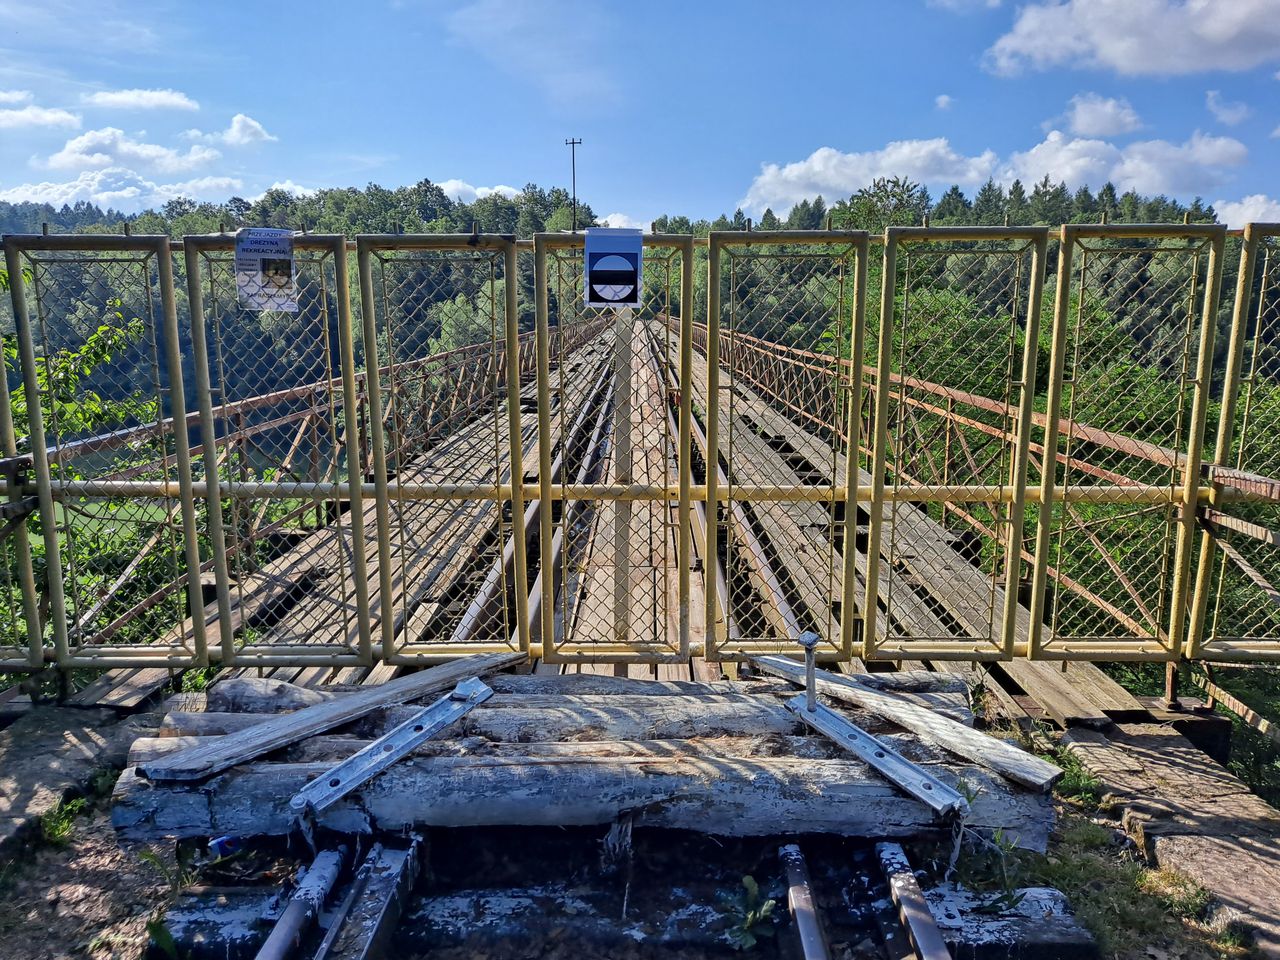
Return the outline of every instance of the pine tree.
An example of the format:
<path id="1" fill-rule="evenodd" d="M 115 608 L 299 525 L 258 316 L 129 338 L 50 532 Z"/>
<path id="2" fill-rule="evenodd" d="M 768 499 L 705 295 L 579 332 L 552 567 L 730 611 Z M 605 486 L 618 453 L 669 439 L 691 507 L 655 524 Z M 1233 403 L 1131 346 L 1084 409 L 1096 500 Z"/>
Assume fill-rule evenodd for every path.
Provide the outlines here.
<path id="1" fill-rule="evenodd" d="M 1024 186 L 1019 179 L 1015 179 L 1009 189 L 1006 204 L 1006 211 L 1010 225 L 1025 225 L 1031 222 L 1029 204 Z"/>
<path id="2" fill-rule="evenodd" d="M 932 211 L 931 217 L 937 224 L 967 224 L 972 223 L 973 206 L 958 185 L 952 185 L 942 196 Z"/>
<path id="3" fill-rule="evenodd" d="M 991 178 L 979 189 L 975 197 L 972 208 L 973 220 L 980 225 L 1000 225 L 1004 223 L 1005 207 L 1005 196 L 1002 188 Z"/>

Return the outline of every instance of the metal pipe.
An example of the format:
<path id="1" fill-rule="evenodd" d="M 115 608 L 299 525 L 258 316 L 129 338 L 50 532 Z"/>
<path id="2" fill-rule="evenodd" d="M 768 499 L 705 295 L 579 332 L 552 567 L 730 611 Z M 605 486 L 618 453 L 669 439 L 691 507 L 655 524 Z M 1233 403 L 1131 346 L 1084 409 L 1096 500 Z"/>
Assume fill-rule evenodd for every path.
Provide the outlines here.
<path id="1" fill-rule="evenodd" d="M 1225 240 L 1225 227 L 1216 224 L 1214 232 L 1204 232 L 1210 243 L 1206 273 L 1208 282 L 1203 294 L 1199 348 L 1196 370 L 1187 451 L 1183 467 L 1183 496 L 1179 511 L 1179 526 L 1175 549 L 1173 582 L 1170 591 L 1171 598 L 1168 637 L 1167 659 L 1176 660 L 1181 650 L 1189 603 L 1189 581 L 1191 574 L 1191 559 L 1196 531 L 1197 498 L 1200 487 L 1200 474 L 1213 367 L 1213 348 L 1222 275 Z"/>
<path id="2" fill-rule="evenodd" d="M 897 269 L 897 228 L 888 228 L 885 232 L 882 271 L 882 289 L 879 337 L 877 349 L 877 373 L 872 444 L 872 481 L 869 500 L 872 504 L 866 549 L 865 592 L 863 607 L 863 656 L 869 658 L 875 655 L 875 622 L 878 611 L 878 594 L 880 575 L 880 554 L 883 525 L 883 509 L 885 494 L 886 452 L 888 435 L 887 412 L 892 351 Z"/>
<path id="3" fill-rule="evenodd" d="M 1071 282 L 1075 235 L 1064 226 L 1060 232 L 1050 360 L 1043 445 L 1046 464 L 1057 455 L 1069 318 L 1071 306 Z M 1040 493 L 1040 518 L 1037 527 L 1032 579 L 1028 645 L 1030 659 L 1036 659 L 1043 649 L 1044 639 L 1047 571 L 1053 523 L 1051 506 L 1055 496 L 1056 470 L 1047 468 L 1042 471 Z"/>
<path id="4" fill-rule="evenodd" d="M 296 956 L 294 952 L 318 916 L 339 875 L 346 857 L 346 846 L 324 851 L 317 856 L 298 883 L 288 905 L 257 953 L 256 960 L 290 960 Z"/>
<path id="5" fill-rule="evenodd" d="M 390 497 L 381 398 L 380 369 L 377 356 L 376 302 L 374 293 L 371 261 L 373 250 L 393 241 L 389 238 L 357 237 L 357 261 L 360 285 L 365 357 L 366 390 L 368 409 L 367 425 L 372 447 L 380 595 L 384 604 L 389 604 L 394 594 L 391 553 Z M 388 608 L 380 618 L 380 634 L 384 655 L 394 649 L 394 617 Z M 396 237 L 394 242 L 405 242 L 406 237 Z"/>

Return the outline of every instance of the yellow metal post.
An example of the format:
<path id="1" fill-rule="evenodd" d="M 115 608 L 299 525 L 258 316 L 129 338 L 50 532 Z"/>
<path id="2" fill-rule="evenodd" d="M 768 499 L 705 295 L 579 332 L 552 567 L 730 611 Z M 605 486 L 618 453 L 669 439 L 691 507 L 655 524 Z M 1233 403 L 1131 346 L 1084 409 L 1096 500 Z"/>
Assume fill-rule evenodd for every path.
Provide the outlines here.
<path id="1" fill-rule="evenodd" d="M 888 408 L 892 355 L 897 269 L 896 263 L 899 229 L 890 227 L 885 230 L 882 276 L 881 308 L 878 346 L 872 456 L 872 483 L 870 497 L 865 596 L 863 607 L 863 656 L 870 659 L 875 653 L 875 624 L 877 615 L 878 588 L 885 494 L 886 453 L 888 433 Z"/>
<path id="2" fill-rule="evenodd" d="M 381 402 L 380 364 L 377 349 L 376 308 L 372 274 L 372 248 L 377 238 L 362 236 L 357 238 L 357 261 L 361 292 L 365 371 L 368 414 L 366 421 L 370 434 L 373 462 L 376 505 L 376 520 L 378 539 L 381 653 L 384 661 L 394 654 L 394 611 L 389 608 L 393 592 L 392 563 L 391 557 L 390 498 Z"/>
<path id="3" fill-rule="evenodd" d="M 1001 632 L 1001 649 L 1004 657 L 1013 657 L 1015 648 L 1018 606 L 1018 585 L 1021 578 L 1023 534 L 1025 515 L 1030 437 L 1033 419 L 1042 295 L 1046 269 L 1048 231 L 1047 227 L 1033 238 L 1028 310 L 1024 342 L 1011 484 L 1014 496 L 1009 509 L 1009 532 L 1005 558 L 1005 592 Z M 1046 451 L 1044 471 L 1052 473 L 1054 460 Z"/>
<path id="4" fill-rule="evenodd" d="M 349 518 L 352 541 L 352 562 L 358 636 L 357 654 L 361 665 L 372 665 L 374 661 L 371 629 L 362 485 L 364 480 L 360 454 L 361 445 L 355 426 L 357 419 L 355 415 L 359 405 L 354 358 L 354 333 L 351 315 L 349 277 L 345 241 L 341 234 L 312 240 L 327 247 L 334 261 L 335 287 L 340 346 L 339 359 L 342 383 L 344 412 L 346 421 L 347 489 L 350 502 Z"/>
<path id="5" fill-rule="evenodd" d="M 549 301 L 547 287 L 547 235 L 537 234 L 534 240 L 535 263 L 536 365 L 538 428 L 539 482 L 540 562 L 541 596 L 539 634 L 540 648 L 535 655 L 542 657 L 554 650 L 554 604 L 555 590 L 552 545 L 554 530 L 551 505 L 553 489 L 550 399 L 549 326 Z"/>
<path id="6" fill-rule="evenodd" d="M 35 582 L 29 539 L 26 522 L 18 523 L 12 534 L 14 550 L 22 599 L 23 617 L 28 643 L 26 663 L 33 670 L 43 667 L 43 639 L 39 613 L 39 600 Z M 5 457 L 17 457 L 17 438 L 12 416 L 11 398 L 8 383 L 8 364 L 4 363 L 4 376 L 0 376 L 0 443 Z M 15 274 L 13 264 L 7 266 L 11 284 L 21 282 L 20 273 Z M 10 490 L 7 499 L 14 500 L 21 498 L 21 491 Z"/>
<path id="7" fill-rule="evenodd" d="M 1070 225 L 1063 225 L 1059 235 L 1059 249 L 1044 435 L 1044 450 L 1039 502 L 1039 520 L 1037 525 L 1027 656 L 1036 660 L 1042 652 L 1046 596 L 1048 557 L 1053 526 L 1052 506 L 1056 482 L 1056 468 L 1066 352 L 1071 306 L 1070 302 L 1071 276 L 1076 230 Z"/>
<path id="8" fill-rule="evenodd" d="M 721 235 L 713 231 L 709 237 L 707 343 L 706 453 L 705 460 L 706 484 L 706 547 L 704 561 L 704 574 L 708 587 L 705 591 L 706 627 L 706 660 L 713 662 L 720 660 L 721 649 L 727 641 L 727 610 L 721 610 L 718 592 L 714 587 L 714 572 L 719 561 L 718 473 L 719 391 L 719 352 L 721 297 L 720 291 L 721 277 L 720 262 L 722 243 Z"/>
<path id="9" fill-rule="evenodd" d="M 1226 226 L 1220 226 L 1209 238 L 1210 251 L 1207 266 L 1207 281 L 1201 314 L 1201 332 L 1186 457 L 1183 477 L 1178 536 L 1176 543 L 1168 638 L 1166 642 L 1168 659 L 1176 660 L 1180 652 L 1190 599 L 1188 595 L 1191 570 L 1191 555 L 1196 528 L 1201 466 L 1213 362 L 1213 346 L 1223 266 Z"/>
<path id="10" fill-rule="evenodd" d="M 690 611 L 692 550 L 691 509 L 692 467 L 692 425 L 693 343 L 693 290 L 694 246 L 692 237 L 681 238 L 680 247 L 682 261 L 679 342 L 680 346 L 679 369 L 680 386 L 678 420 L 678 461 L 677 465 L 679 492 L 678 517 L 678 599 L 680 656 L 687 657 L 690 653 L 691 615 Z M 715 593 L 715 561 L 704 558 L 703 571 L 705 589 L 708 594 Z"/>
<path id="11" fill-rule="evenodd" d="M 842 591 L 840 633 L 842 658 L 850 658 L 853 654 L 856 622 L 860 619 L 857 609 L 856 542 L 858 510 L 858 484 L 860 475 L 861 413 L 866 322 L 865 297 L 869 243 L 867 234 L 854 238 L 855 263 L 850 341 L 849 399 L 847 404 L 845 478 Z"/>
<path id="12" fill-rule="evenodd" d="M 211 239 L 189 236 L 184 238 L 184 253 L 187 281 L 197 405 L 200 416 L 206 484 L 205 500 L 208 534 L 212 550 L 221 656 L 224 663 L 234 663 L 235 651 L 230 598 L 229 570 L 223 521 L 215 426 L 205 325 L 201 262 L 201 247 Z"/>
<path id="13" fill-rule="evenodd" d="M 530 652 L 530 626 L 528 620 L 527 533 L 524 524 L 524 472 L 521 421 L 521 385 L 519 355 L 520 348 L 518 322 L 518 267 L 516 242 L 510 241 L 503 249 L 505 312 L 505 345 L 504 350 L 507 386 L 506 395 L 509 432 L 513 558 L 517 628 L 520 650 Z"/>

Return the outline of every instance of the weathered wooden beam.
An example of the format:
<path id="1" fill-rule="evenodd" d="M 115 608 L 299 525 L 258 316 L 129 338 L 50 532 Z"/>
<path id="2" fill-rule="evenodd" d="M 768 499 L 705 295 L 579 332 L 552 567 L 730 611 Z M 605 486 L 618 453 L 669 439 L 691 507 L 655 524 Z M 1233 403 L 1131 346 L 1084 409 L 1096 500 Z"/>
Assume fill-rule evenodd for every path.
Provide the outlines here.
<path id="1" fill-rule="evenodd" d="M 399 832 L 419 827 L 608 825 L 627 812 L 637 825 L 693 830 L 718 835 L 772 835 L 823 833 L 882 838 L 912 837 L 935 827 L 933 811 L 908 798 L 856 760 L 721 757 L 711 761 L 674 752 L 630 757 L 450 757 L 408 758 L 319 815 L 318 826 L 344 833 Z M 130 770 L 121 777 L 114 795 L 113 822 L 122 840 L 232 836 L 288 835 L 297 823 L 288 799 L 328 767 L 325 763 L 291 764 L 258 763 L 233 770 L 205 783 L 149 782 Z M 966 823 L 973 829 L 996 830 L 1029 849 L 1044 849 L 1053 815 L 1048 798 L 1014 790 L 976 767 L 938 769 L 951 785 L 964 778 L 978 793 Z"/>
<path id="2" fill-rule="evenodd" d="M 702 760 L 713 760 L 723 757 L 754 758 L 787 757 L 827 760 L 847 759 L 849 755 L 826 737 L 774 734 L 769 733 L 738 737 L 722 736 L 684 740 L 592 741 L 503 743 L 471 737 L 432 740 L 416 748 L 411 755 L 416 757 L 451 756 L 526 758 L 563 757 L 603 757 L 632 758 L 681 757 Z M 366 738 L 334 735 L 314 737 L 287 748 L 283 762 L 299 763 L 330 762 L 347 758 L 373 741 Z M 133 766 L 178 750 L 208 742 L 208 737 L 186 736 L 182 737 L 139 737 L 129 748 L 129 765 Z M 881 734 L 880 738 L 898 750 L 909 750 L 920 763 L 933 764 L 941 761 L 940 752 L 923 746 L 913 736 Z"/>
<path id="3" fill-rule="evenodd" d="M 641 740 L 799 733 L 803 727 L 776 698 L 739 695 L 688 696 L 506 696 L 497 696 L 453 725 L 452 734 L 458 737 L 472 736 L 499 742 L 525 742 L 567 740 Z M 282 715 L 197 713 L 168 715 L 163 731 L 168 735 L 236 734 L 236 741 L 270 723 L 277 730 L 283 721 L 294 720 L 304 712 Z M 393 708 L 387 711 L 386 722 L 401 723 L 418 711 Z M 269 747 L 273 750 L 302 738 L 296 737 Z M 146 764 L 144 774 L 157 765 Z"/>
<path id="4" fill-rule="evenodd" d="M 152 780 L 188 780 L 205 778 L 299 740 L 357 719 L 375 710 L 441 692 L 467 677 L 486 675 L 522 660 L 525 654 L 489 654 L 465 658 L 363 690 L 344 698 L 315 704 L 291 714 L 275 716 L 254 728 L 252 733 L 167 757 L 145 766 L 142 773 Z"/>
<path id="5" fill-rule="evenodd" d="M 894 695 L 865 685 L 860 675 L 836 675 L 819 669 L 817 685 L 820 692 L 878 715 L 912 732 L 928 742 L 990 769 L 1015 782 L 1039 791 L 1047 791 L 1063 773 L 1058 767 L 1003 741 L 996 739 Z M 763 671 L 804 685 L 804 666 L 798 662 L 779 656 L 753 657 L 753 662 Z"/>

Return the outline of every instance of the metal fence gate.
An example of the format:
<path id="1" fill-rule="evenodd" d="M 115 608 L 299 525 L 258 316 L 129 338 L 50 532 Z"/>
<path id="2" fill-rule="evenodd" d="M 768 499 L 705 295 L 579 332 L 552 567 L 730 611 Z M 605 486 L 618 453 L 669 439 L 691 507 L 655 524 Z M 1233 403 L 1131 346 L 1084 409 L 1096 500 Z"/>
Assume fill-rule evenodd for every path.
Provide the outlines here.
<path id="1" fill-rule="evenodd" d="M 0 668 L 226 665 L 358 670 L 430 662 L 482 651 L 518 651 L 553 662 L 663 662 L 792 650 L 801 631 L 816 631 L 822 659 L 1280 660 L 1280 445 L 1279 225 L 1244 230 L 1233 299 L 1220 297 L 1220 275 L 1237 253 L 1221 225 L 891 228 L 880 238 L 859 231 L 741 232 L 645 237 L 645 306 L 632 311 L 587 309 L 582 298 L 582 236 L 295 236 L 298 313 L 251 313 L 237 303 L 231 235 L 186 238 L 79 236 L 4 238 L 8 297 L 0 312 L 8 377 L 0 388 L 0 565 Z"/>
<path id="2" fill-rule="evenodd" d="M 724 587 L 707 593 L 708 655 L 715 659 L 794 649 L 795 638 L 807 630 L 819 634 L 819 658 L 845 660 L 852 655 L 857 619 L 853 544 L 857 534 L 858 454 L 862 404 L 861 358 L 863 350 L 868 234 L 860 231 L 712 233 L 709 240 L 708 320 L 705 338 L 705 371 L 695 370 L 694 390 L 706 429 L 697 435 L 705 466 L 707 563 L 722 563 Z M 792 429 L 793 417 L 800 418 L 806 429 Z"/>
<path id="3" fill-rule="evenodd" d="M 583 240 L 580 235 L 540 234 L 534 238 L 537 337 L 538 487 L 540 545 L 536 628 L 540 654 L 546 661 L 659 662 L 688 659 L 693 631 L 703 632 L 691 608 L 692 575 L 689 369 L 693 306 L 693 238 L 650 236 L 644 238 L 643 303 L 639 308 L 605 309 L 585 306 L 583 288 Z M 550 363 L 568 340 L 585 344 L 572 362 Z"/>

